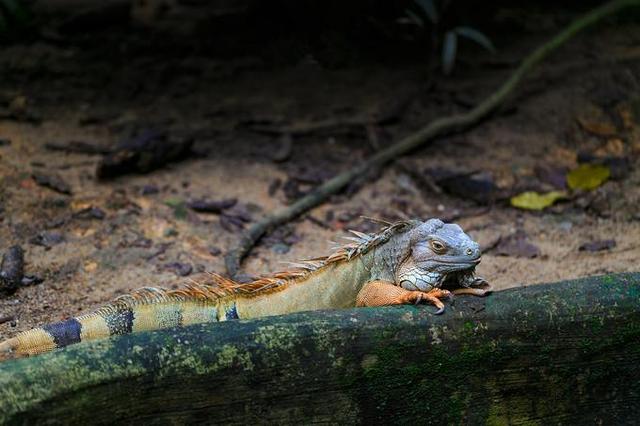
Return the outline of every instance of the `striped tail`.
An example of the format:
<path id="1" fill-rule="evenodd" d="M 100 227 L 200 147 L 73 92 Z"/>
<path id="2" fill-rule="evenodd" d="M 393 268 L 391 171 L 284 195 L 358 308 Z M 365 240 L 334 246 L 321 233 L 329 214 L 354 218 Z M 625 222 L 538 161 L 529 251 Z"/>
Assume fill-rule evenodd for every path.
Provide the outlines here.
<path id="1" fill-rule="evenodd" d="M 223 296 L 218 289 L 204 285 L 191 285 L 179 290 L 167 290 L 155 288 L 143 288 L 130 295 L 120 296 L 111 303 L 92 313 L 50 324 L 20 333 L 12 338 L 0 343 L 0 359 L 39 354 L 76 343 L 140 331 L 155 330 L 192 324 L 222 321 L 238 318 L 233 298 Z"/>

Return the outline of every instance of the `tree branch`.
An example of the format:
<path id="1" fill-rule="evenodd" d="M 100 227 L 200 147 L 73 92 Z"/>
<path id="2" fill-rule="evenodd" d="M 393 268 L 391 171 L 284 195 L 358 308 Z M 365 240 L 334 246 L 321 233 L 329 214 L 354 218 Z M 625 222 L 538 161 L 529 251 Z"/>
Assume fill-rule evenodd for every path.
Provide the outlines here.
<path id="1" fill-rule="evenodd" d="M 599 419 L 606 424 L 636 424 L 640 414 L 640 273 L 611 275 L 499 291 L 486 298 L 459 297 L 443 316 L 434 316 L 428 306 L 404 306 L 308 312 L 244 321 L 230 321 L 139 333 L 83 343 L 35 357 L 0 363 L 0 424 L 149 424 L 306 424 L 316 422 L 339 424 L 410 424 L 592 424 Z"/>

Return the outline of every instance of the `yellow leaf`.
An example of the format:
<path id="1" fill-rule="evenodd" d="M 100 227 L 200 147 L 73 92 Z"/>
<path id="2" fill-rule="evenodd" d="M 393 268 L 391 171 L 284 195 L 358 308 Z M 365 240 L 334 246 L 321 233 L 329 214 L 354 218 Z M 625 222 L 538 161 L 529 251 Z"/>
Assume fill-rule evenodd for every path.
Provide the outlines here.
<path id="1" fill-rule="evenodd" d="M 617 133 L 617 129 L 613 124 L 605 122 L 592 122 L 579 118 L 578 121 L 583 128 L 586 131 L 597 136 L 615 136 Z"/>
<path id="2" fill-rule="evenodd" d="M 568 173 L 567 178 L 568 186 L 573 190 L 579 189 L 586 190 L 591 190 L 596 188 L 603 184 L 610 176 L 610 171 L 609 167 L 603 165 L 583 164 Z"/>
<path id="3" fill-rule="evenodd" d="M 542 194 L 532 191 L 528 191 L 513 197 L 510 200 L 511 205 L 518 208 L 532 210 L 541 210 L 552 205 L 559 199 L 566 197 L 566 193 L 563 191 L 553 191 Z"/>

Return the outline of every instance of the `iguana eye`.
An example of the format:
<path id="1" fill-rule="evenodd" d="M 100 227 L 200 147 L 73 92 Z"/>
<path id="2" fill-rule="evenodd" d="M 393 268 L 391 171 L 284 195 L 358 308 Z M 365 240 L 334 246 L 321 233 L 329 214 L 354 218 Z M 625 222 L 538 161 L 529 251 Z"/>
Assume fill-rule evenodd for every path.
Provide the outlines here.
<path id="1" fill-rule="evenodd" d="M 444 244 L 439 241 L 435 240 L 432 240 L 431 242 L 431 246 L 436 253 L 441 253 L 445 251 L 445 247 Z"/>

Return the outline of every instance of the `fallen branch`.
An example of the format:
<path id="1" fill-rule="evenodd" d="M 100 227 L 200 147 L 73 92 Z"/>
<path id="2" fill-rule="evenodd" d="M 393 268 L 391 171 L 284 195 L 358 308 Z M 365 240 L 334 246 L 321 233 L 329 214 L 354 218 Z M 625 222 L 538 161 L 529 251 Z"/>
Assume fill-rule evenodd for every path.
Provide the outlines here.
<path id="1" fill-rule="evenodd" d="M 593 10 L 576 20 L 551 40 L 534 51 L 526 58 L 501 87 L 474 108 L 465 113 L 437 119 L 413 134 L 377 153 L 361 164 L 332 178 L 288 207 L 281 209 L 255 223 L 244 233 L 235 247 L 231 249 L 225 257 L 225 262 L 228 274 L 233 277 L 238 271 L 242 260 L 261 237 L 270 230 L 296 217 L 321 203 L 348 185 L 352 181 L 373 168 L 379 167 L 427 143 L 436 137 L 470 128 L 478 123 L 503 103 L 530 70 L 543 59 L 556 50 L 579 32 L 602 19 L 628 6 L 640 4 L 640 0 L 613 0 Z"/>

